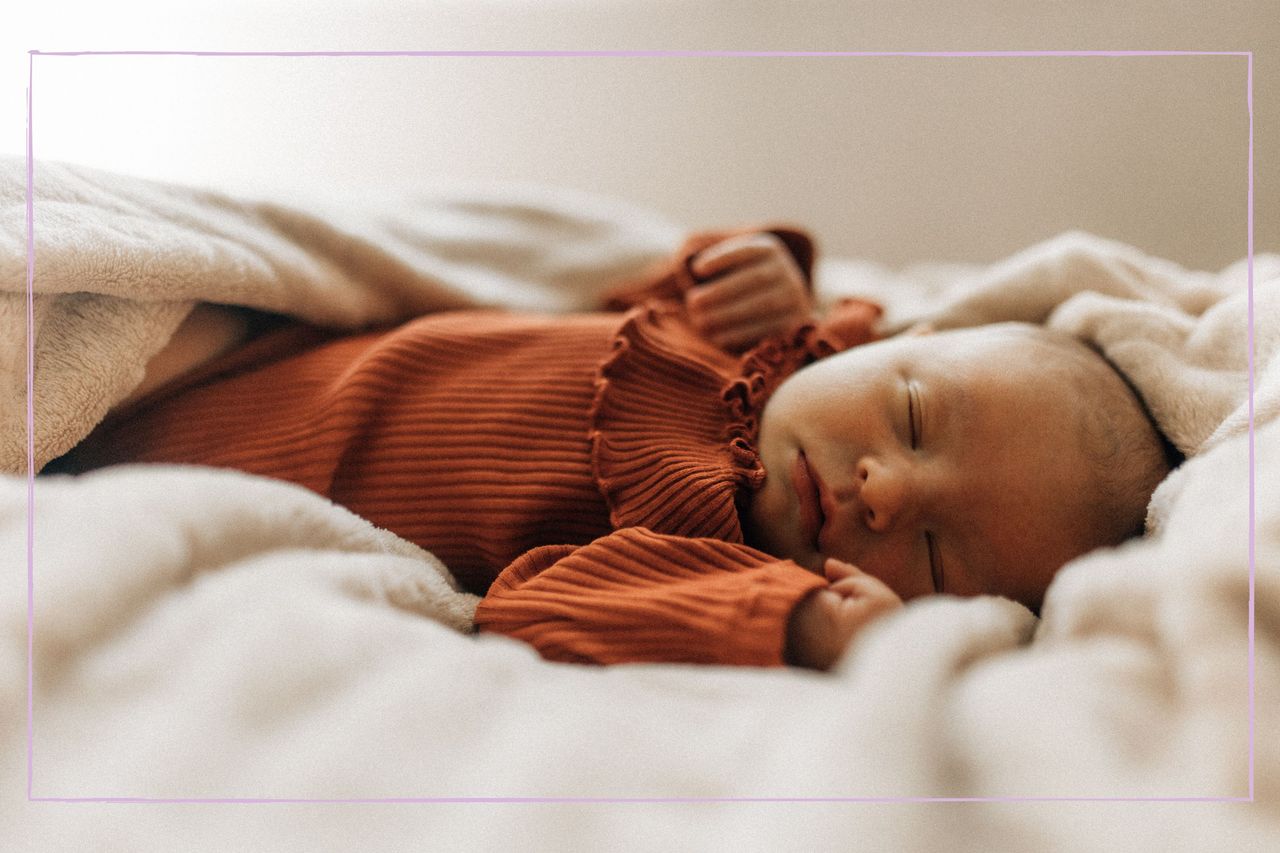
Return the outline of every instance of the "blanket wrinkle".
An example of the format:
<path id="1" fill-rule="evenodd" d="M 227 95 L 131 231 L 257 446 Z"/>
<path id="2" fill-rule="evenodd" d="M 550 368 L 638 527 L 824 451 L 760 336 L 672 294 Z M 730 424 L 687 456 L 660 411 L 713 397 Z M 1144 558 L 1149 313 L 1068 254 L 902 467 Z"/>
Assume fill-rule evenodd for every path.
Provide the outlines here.
<path id="1" fill-rule="evenodd" d="M 991 597 L 963 600 L 947 596 L 911 601 L 897 618 L 876 623 L 858 637 L 834 670 L 855 694 L 876 695 L 878 700 L 859 714 L 860 725 L 895 735 L 868 743 L 856 738 L 863 758 L 877 766 L 895 765 L 894 778 L 887 790 L 898 795 L 958 796 L 972 790 L 969 761 L 959 732 L 947 722 L 954 691 L 988 662 L 1029 642 L 1036 620 L 1026 607 L 1003 598 Z M 848 738 L 848 732 L 831 732 L 830 740 Z M 907 747 L 906 738 L 924 738 Z"/>
<path id="2" fill-rule="evenodd" d="M 1224 294 L 1217 278 L 1208 272 L 1188 271 L 1171 262 L 1146 255 L 1134 247 L 1079 231 L 1069 231 L 1029 247 L 999 262 L 973 270 L 956 288 L 953 296 L 928 319 L 939 329 L 1007 320 L 1042 323 L 1056 306 L 1077 293 L 1089 292 L 1130 298 L 1165 305 L 1175 305 L 1195 317 Z"/>

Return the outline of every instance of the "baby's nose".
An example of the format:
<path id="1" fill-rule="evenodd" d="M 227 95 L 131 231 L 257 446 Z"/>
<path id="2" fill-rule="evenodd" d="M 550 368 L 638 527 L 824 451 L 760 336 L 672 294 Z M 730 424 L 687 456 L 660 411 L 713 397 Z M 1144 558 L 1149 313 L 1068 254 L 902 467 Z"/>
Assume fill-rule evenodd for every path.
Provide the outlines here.
<path id="1" fill-rule="evenodd" d="M 886 533 L 902 521 L 909 508 L 909 493 L 907 472 L 901 467 L 868 458 L 858 462 L 856 475 L 860 483 L 859 496 L 864 522 L 869 529 L 878 533 Z"/>

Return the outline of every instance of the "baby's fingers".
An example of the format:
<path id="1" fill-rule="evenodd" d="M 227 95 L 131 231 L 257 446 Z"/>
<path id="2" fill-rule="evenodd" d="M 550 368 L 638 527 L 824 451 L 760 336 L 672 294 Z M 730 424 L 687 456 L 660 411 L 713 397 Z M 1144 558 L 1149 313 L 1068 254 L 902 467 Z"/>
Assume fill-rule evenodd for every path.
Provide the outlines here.
<path id="1" fill-rule="evenodd" d="M 751 343 L 769 334 L 779 332 L 806 318 L 809 312 L 807 293 L 803 289 L 788 287 L 758 275 L 749 269 L 732 273 L 715 283 L 700 287 L 688 294 L 686 302 L 691 318 L 700 331 L 722 346 Z"/>
<path id="2" fill-rule="evenodd" d="M 774 233 L 758 232 L 725 239 L 709 247 L 696 255 L 690 262 L 690 271 L 699 279 L 709 278 L 729 270 L 755 262 L 772 255 L 789 254 L 783 242 Z"/>
<path id="3" fill-rule="evenodd" d="M 824 573 L 831 582 L 829 590 L 845 599 L 859 599 L 873 604 L 878 609 L 895 609 L 903 604 L 902 599 L 886 584 L 878 578 L 859 569 L 855 566 L 829 557 L 824 566 Z"/>
<path id="4" fill-rule="evenodd" d="M 860 590 L 851 595 L 846 595 L 841 601 L 842 609 L 855 615 L 859 621 L 868 621 L 879 616 L 898 610 L 904 606 L 902 600 L 888 589 L 869 588 Z M 830 590 L 837 593 L 843 595 L 840 591 Z"/>
<path id="5" fill-rule="evenodd" d="M 784 322 L 797 317 L 805 306 L 799 294 L 779 288 L 762 285 L 748 286 L 735 288 L 736 298 L 722 299 L 697 298 L 703 294 L 691 294 L 687 302 L 691 315 L 699 326 L 707 331 L 719 330 L 748 324 L 758 320 L 770 320 Z M 737 285 L 735 281 L 725 281 L 724 286 Z M 713 287 L 719 288 L 723 285 L 719 283 Z"/>
<path id="6" fill-rule="evenodd" d="M 737 305 L 771 290 L 788 290 L 787 285 L 777 282 L 777 273 L 767 264 L 754 264 L 725 274 L 711 281 L 698 284 L 687 292 L 685 299 L 687 307 L 693 312 L 714 312 Z"/>

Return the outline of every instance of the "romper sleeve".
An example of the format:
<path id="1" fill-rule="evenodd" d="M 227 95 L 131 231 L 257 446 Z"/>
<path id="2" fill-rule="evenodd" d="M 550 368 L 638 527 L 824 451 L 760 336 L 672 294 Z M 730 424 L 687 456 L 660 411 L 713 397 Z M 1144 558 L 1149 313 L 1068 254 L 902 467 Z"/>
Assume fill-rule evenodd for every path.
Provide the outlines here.
<path id="1" fill-rule="evenodd" d="M 690 261 L 701 251 L 729 237 L 760 232 L 772 233 L 783 241 L 799 266 L 812 294 L 812 273 L 815 254 L 814 242 L 807 233 L 797 228 L 783 225 L 765 225 L 761 226 L 698 232 L 688 237 L 672 257 L 662 261 L 634 279 L 624 281 L 605 292 L 602 308 L 608 311 L 623 311 L 648 300 L 681 298 L 685 292 L 698 283 L 689 268 Z"/>
<path id="2" fill-rule="evenodd" d="M 783 666 L 788 619 L 797 604 L 808 594 L 828 585 L 828 581 L 791 561 L 779 559 L 740 544 L 714 539 L 669 536 L 636 527 L 619 530 L 584 546 L 547 546 L 529 551 L 501 573 L 477 608 L 476 621 L 479 630 L 505 634 L 532 644 L 546 659 L 585 663 L 669 662 L 766 666 Z"/>

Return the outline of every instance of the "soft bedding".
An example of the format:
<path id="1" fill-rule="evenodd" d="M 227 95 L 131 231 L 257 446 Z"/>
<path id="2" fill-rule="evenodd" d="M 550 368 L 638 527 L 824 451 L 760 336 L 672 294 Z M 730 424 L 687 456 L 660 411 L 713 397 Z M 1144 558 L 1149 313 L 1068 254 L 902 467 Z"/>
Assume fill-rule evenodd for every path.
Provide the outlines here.
<path id="1" fill-rule="evenodd" d="M 866 295 L 884 302 L 891 330 L 922 319 L 944 328 L 1013 318 L 1046 322 L 1095 341 L 1130 378 L 1187 461 L 1154 494 L 1145 540 L 1078 558 L 1057 577 L 1039 617 L 1001 598 L 918 600 L 865 634 L 832 674 L 663 665 L 594 668 L 549 664 L 517 642 L 468 632 L 476 598 L 458 591 L 446 567 L 431 555 L 301 488 L 235 472 L 179 466 L 131 466 L 35 480 L 31 587 L 31 797 L 0 812 L 0 838 L 22 838 L 30 849 L 401 849 L 408 845 L 604 849 L 625 838 L 644 848 L 827 849 L 858 844 L 897 850 L 1267 849 L 1280 840 L 1276 803 L 1094 802 L 1092 798 L 1261 798 L 1280 778 L 1280 754 L 1269 735 L 1280 667 L 1280 460 L 1280 257 L 1256 257 L 1252 293 L 1244 261 L 1220 272 L 1192 272 L 1092 235 L 1066 234 L 995 265 L 887 270 L 862 260 L 824 259 L 816 272 L 819 296 Z M 589 197 L 535 188 L 440 187 L 402 199 L 249 201 L 54 164 L 36 165 L 35 466 L 68 449 L 139 381 L 144 364 L 197 301 L 243 304 L 348 328 L 471 303 L 565 310 L 592 305 L 605 283 L 668 253 L 682 230 L 652 213 Z M 28 503 L 25 389 L 25 164 L 0 163 L 2 377 L 0 544 L 3 573 L 4 774 L 17 801 L 27 772 Z M 1070 802 L 703 804 L 238 805 L 63 803 L 58 798 L 228 799 L 681 798 L 1068 798 Z M 1254 396 L 1250 402 L 1250 310 Z"/>

